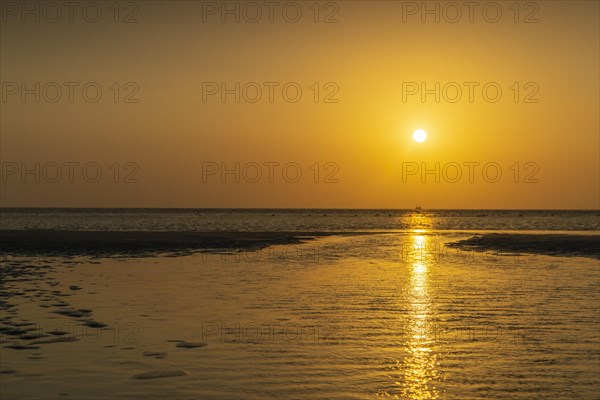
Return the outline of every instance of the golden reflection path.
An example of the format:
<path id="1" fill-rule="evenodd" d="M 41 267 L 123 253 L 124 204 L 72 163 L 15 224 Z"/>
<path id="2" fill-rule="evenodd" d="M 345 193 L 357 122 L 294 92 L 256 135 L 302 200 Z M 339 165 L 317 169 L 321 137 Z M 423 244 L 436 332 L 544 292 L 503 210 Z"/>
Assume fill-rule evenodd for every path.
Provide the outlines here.
<path id="1" fill-rule="evenodd" d="M 410 268 L 409 272 L 410 276 L 406 294 L 410 304 L 405 332 L 406 351 L 408 355 L 403 361 L 402 366 L 405 378 L 401 382 L 402 389 L 401 393 L 404 398 L 418 400 L 439 398 L 439 394 L 433 383 L 437 377 L 436 364 L 436 356 L 432 351 L 433 335 L 430 318 L 431 308 L 429 293 L 429 266 L 427 260 L 428 239 L 426 235 L 415 234 L 411 235 L 413 247 L 418 250 L 413 252 L 415 259 L 408 264 Z"/>
<path id="2" fill-rule="evenodd" d="M 439 376 L 437 368 L 437 356 L 432 348 L 435 341 L 432 317 L 432 308 L 429 283 L 430 269 L 433 257 L 430 251 L 430 241 L 427 230 L 422 228 L 429 226 L 428 217 L 422 214 L 415 214 L 410 220 L 412 230 L 407 239 L 402 238 L 402 246 L 412 248 L 408 252 L 404 250 L 405 258 L 401 266 L 408 269 L 408 279 L 404 291 L 404 298 L 408 303 L 408 313 L 404 318 L 403 341 L 406 357 L 397 363 L 399 392 L 392 397 L 403 399 L 419 400 L 432 399 L 438 399 L 440 395 L 436 385 L 439 380 Z"/>

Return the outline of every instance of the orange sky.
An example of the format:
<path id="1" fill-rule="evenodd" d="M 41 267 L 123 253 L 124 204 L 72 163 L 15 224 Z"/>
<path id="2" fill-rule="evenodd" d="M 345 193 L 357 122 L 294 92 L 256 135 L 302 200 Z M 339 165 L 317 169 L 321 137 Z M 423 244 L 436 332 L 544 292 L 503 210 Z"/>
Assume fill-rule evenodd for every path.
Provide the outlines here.
<path id="1" fill-rule="evenodd" d="M 462 7 L 462 17 L 452 23 L 457 11 L 443 2 L 427 2 L 429 8 L 439 7 L 440 21 L 432 14 L 422 15 L 422 2 L 320 2 L 317 16 L 313 2 L 282 3 L 273 9 L 273 22 L 269 22 L 267 6 L 261 6 L 262 18 L 252 23 L 256 10 L 235 2 L 154 2 L 121 3 L 119 15 L 104 1 L 98 23 L 87 22 L 94 10 L 74 9 L 72 24 L 66 9 L 54 24 L 55 10 L 39 8 L 40 23 L 35 21 L 35 10 L 23 16 L 22 10 L 3 9 L 1 31 L 1 143 L 2 178 L 0 196 L 1 206 L 74 207 L 275 207 L 422 208 L 600 208 L 599 172 L 599 2 L 585 1 L 509 2 L 479 2 L 469 23 L 468 8 Z M 220 84 L 233 89 L 240 82 L 239 104 L 231 93 L 222 101 Z M 417 145 L 410 137 L 415 129 L 427 130 L 428 140 Z M 222 7 L 236 8 L 240 6 L 240 23 L 232 13 L 222 22 Z M 233 173 L 221 177 L 222 162 L 232 169 L 239 163 L 239 183 Z M 439 81 L 439 103 L 434 92 L 421 98 L 421 84 L 432 91 Z M 423 166 L 434 171 L 439 162 L 439 174 L 420 175 Z M 303 12 L 296 24 L 290 21 L 298 8 Z M 97 86 L 103 91 L 97 102 L 92 102 Z M 492 102 L 497 86 L 503 91 L 497 102 Z M 302 89 L 302 97 L 293 103 L 296 88 Z M 414 165 L 420 169 L 414 175 L 405 175 Z M 463 178 L 454 181 L 458 165 Z M 503 176 L 492 182 L 498 167 Z M 253 103 L 259 86 L 263 96 Z M 498 4 L 502 14 L 493 22 Z M 103 174 L 93 182 L 98 166 Z M 418 88 L 419 92 L 411 96 L 406 90 Z M 469 98 L 469 85 L 474 88 L 472 102 Z M 471 182 L 468 165 L 474 166 Z M 138 23 L 122 23 L 126 17 Z"/>

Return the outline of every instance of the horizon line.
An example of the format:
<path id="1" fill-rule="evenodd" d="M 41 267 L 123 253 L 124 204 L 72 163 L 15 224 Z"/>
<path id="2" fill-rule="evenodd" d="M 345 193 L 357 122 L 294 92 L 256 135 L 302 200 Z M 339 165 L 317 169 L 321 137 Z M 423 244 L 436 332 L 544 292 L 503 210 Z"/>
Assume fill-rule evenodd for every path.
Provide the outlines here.
<path id="1" fill-rule="evenodd" d="M 209 210 L 377 210 L 410 211 L 463 211 L 467 210 L 472 211 L 600 211 L 600 207 L 596 209 L 580 208 L 421 208 L 376 208 L 324 207 L 320 208 L 316 207 L 121 207 L 71 206 L 0 206 L 0 210 L 7 209 L 104 209 L 127 210 L 147 209 L 158 210 L 196 210 L 200 209 Z"/>

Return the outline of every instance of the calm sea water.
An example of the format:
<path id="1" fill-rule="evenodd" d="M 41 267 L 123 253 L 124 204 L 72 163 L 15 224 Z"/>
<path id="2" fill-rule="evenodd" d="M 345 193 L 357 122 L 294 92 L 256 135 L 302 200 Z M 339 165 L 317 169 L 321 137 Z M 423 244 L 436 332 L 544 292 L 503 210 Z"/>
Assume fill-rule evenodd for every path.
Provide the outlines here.
<path id="1" fill-rule="evenodd" d="M 420 229 L 435 230 L 490 230 L 587 231 L 600 229 L 600 211 L 492 210 L 430 210 L 418 212 L 413 210 L 291 209 L 16 209 L 0 209 L 0 229 L 46 229 L 102 231 L 111 230 L 174 231 L 292 231 L 315 232 L 342 231 L 396 231 Z"/>
<path id="2" fill-rule="evenodd" d="M 232 253 L 203 253 L 174 257 L 80 259 L 8 257 L 0 259 L 1 353 L 1 399 L 296 399 L 393 399 L 596 400 L 600 398 L 600 262 L 596 259 L 580 257 L 440 252 L 449 242 L 470 236 L 470 230 L 597 233 L 599 217 L 596 211 L 476 211 L 298 210 L 2 210 L 1 229 L 169 230 L 382 231 L 371 235 L 334 235 L 295 245 L 276 245 L 263 250 Z M 158 371 L 175 376 L 141 380 L 134 377 Z M 182 342 L 203 344 L 195 349 L 178 345 Z"/>

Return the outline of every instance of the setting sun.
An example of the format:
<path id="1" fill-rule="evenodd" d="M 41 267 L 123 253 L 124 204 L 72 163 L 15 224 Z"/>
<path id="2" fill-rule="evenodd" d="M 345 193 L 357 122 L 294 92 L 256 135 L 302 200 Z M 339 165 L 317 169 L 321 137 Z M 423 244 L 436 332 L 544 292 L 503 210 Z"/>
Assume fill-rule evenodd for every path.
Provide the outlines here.
<path id="1" fill-rule="evenodd" d="M 416 142 L 420 143 L 425 141 L 427 139 L 427 135 L 425 131 L 421 129 L 417 130 L 413 133 L 413 138 Z"/>

